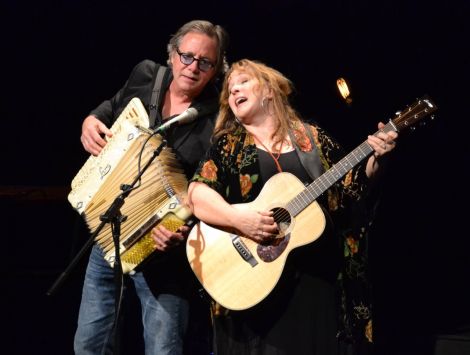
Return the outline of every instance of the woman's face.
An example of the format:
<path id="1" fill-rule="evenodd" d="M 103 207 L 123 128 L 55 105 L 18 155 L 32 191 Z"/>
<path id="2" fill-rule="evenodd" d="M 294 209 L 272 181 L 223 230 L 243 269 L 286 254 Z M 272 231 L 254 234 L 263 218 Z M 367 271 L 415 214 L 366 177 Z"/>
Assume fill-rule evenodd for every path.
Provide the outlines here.
<path id="1" fill-rule="evenodd" d="M 229 96 L 228 101 L 230 107 L 235 116 L 239 118 L 244 123 L 250 123 L 254 117 L 260 114 L 263 114 L 263 110 L 261 104 L 262 97 L 259 94 L 260 85 L 258 80 L 247 72 L 233 71 L 230 75 L 228 85 Z"/>

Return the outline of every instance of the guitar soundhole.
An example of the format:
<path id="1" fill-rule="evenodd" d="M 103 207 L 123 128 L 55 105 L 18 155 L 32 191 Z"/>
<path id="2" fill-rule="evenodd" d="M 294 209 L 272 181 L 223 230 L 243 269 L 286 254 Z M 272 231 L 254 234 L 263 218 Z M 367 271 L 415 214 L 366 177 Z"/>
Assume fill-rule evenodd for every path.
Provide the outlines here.
<path id="1" fill-rule="evenodd" d="M 279 207 L 272 209 L 274 218 L 277 224 L 278 224 L 279 232 L 278 236 L 271 242 L 266 244 L 258 244 L 257 251 L 259 258 L 265 262 L 271 262 L 277 259 L 287 247 L 290 238 L 290 234 L 288 231 L 291 224 L 291 218 L 290 214 L 286 209 Z"/>

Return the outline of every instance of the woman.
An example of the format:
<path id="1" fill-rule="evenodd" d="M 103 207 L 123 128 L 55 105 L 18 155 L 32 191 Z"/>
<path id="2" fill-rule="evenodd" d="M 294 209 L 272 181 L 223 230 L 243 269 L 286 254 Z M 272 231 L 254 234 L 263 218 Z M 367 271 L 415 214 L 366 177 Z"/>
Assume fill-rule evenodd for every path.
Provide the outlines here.
<path id="1" fill-rule="evenodd" d="M 379 171 L 382 157 L 394 148 L 397 133 L 380 131 L 384 125 L 379 123 L 379 134 L 368 136 L 367 142 L 374 151 L 365 163 L 356 166 L 317 199 L 326 217 L 326 226 L 321 236 L 314 242 L 291 251 L 279 281 L 273 291 L 257 305 L 242 311 L 231 311 L 225 316 L 215 318 L 216 354 L 327 354 L 351 353 L 354 341 L 357 350 L 360 343 L 370 341 L 371 323 L 369 303 L 357 286 L 365 286 L 365 274 L 362 267 L 366 259 L 362 246 L 365 241 L 365 229 L 358 221 L 367 222 L 366 218 L 358 218 L 368 198 L 370 181 Z M 344 156 L 338 144 L 319 127 L 303 123 L 287 99 L 293 88 L 291 82 L 279 72 L 261 63 L 244 59 L 233 64 L 226 75 L 220 99 L 221 105 L 214 133 L 213 144 L 195 174 L 189 187 L 189 198 L 194 214 L 203 221 L 212 225 L 237 229 L 237 233 L 262 244 L 271 243 L 279 232 L 273 211 L 256 211 L 235 208 L 231 204 L 252 202 L 272 175 L 281 172 L 291 172 L 304 184 L 309 184 Z M 355 285 L 354 293 L 349 293 L 350 285 Z"/>

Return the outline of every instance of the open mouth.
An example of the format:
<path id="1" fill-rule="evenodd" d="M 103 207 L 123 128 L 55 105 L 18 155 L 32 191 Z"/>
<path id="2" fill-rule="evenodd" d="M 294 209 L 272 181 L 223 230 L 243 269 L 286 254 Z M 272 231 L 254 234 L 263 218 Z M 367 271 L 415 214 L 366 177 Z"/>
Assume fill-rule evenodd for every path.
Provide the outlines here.
<path id="1" fill-rule="evenodd" d="M 235 103 L 237 107 L 244 102 L 248 100 L 247 99 L 246 97 L 240 97 L 236 99 L 235 102 Z"/>

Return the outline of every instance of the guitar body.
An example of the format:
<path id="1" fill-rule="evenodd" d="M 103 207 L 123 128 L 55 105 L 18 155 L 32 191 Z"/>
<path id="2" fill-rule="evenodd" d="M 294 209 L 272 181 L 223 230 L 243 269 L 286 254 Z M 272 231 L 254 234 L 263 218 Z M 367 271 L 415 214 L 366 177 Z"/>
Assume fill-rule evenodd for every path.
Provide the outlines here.
<path id="1" fill-rule="evenodd" d="M 212 298 L 224 307 L 233 310 L 241 310 L 249 308 L 255 305 L 265 298 L 273 289 L 281 276 L 288 254 L 292 249 L 315 241 L 322 233 L 325 227 L 325 217 L 318 203 L 314 201 L 294 217 L 286 208 L 286 204 L 306 188 L 295 176 L 289 173 L 278 173 L 267 181 L 259 195 L 253 202 L 233 205 L 235 208 L 255 211 L 272 210 L 290 216 L 281 223 L 276 219 L 282 230 L 281 236 L 270 245 L 262 245 L 250 239 L 211 226 L 202 222 L 198 223 L 192 230 L 188 238 L 186 251 L 190 266 L 205 289 L 210 294 Z M 248 261 L 244 256 L 247 251 L 252 254 Z M 240 252 L 240 241 L 243 246 Z"/>

